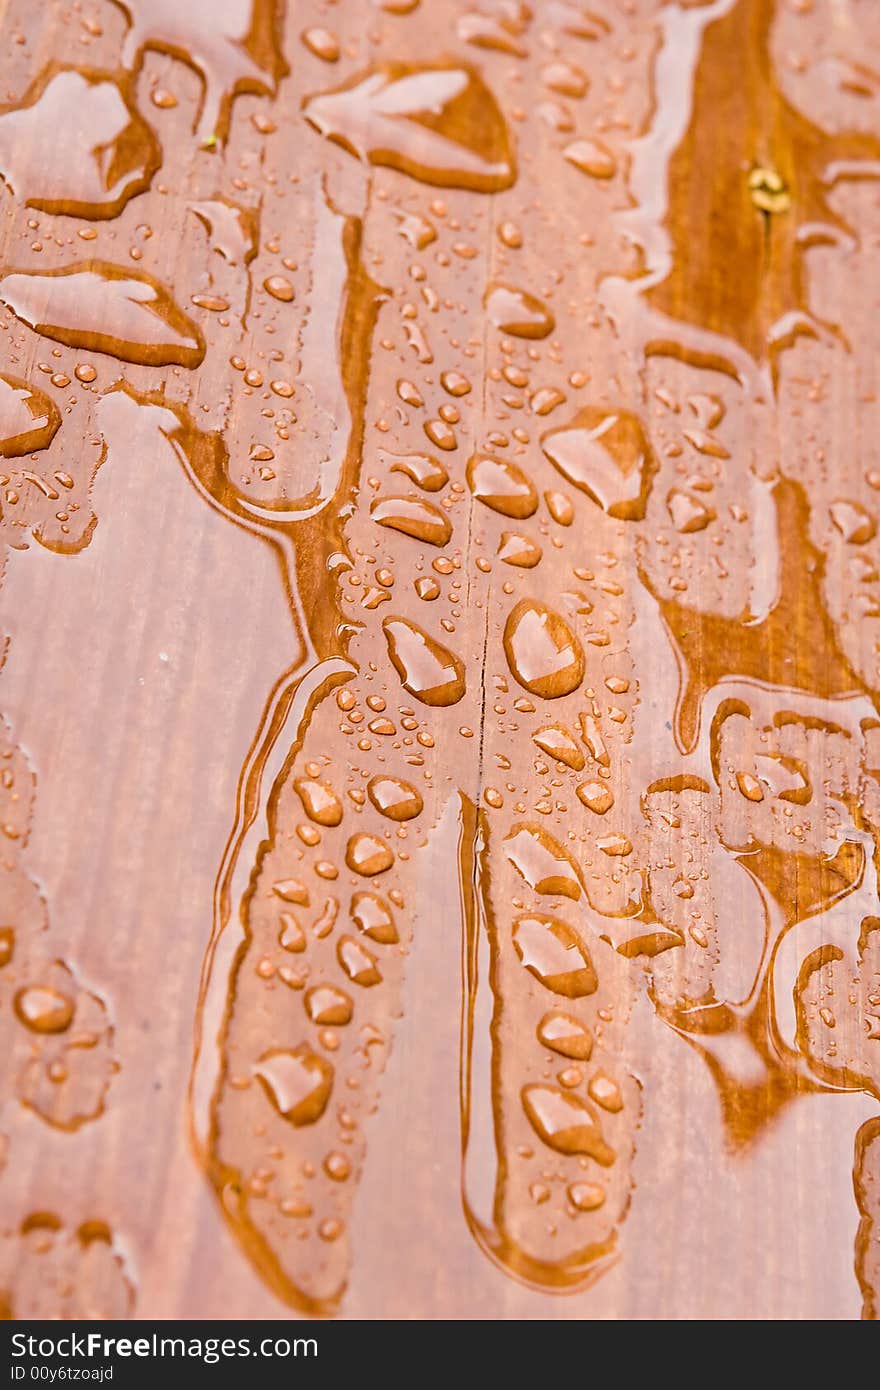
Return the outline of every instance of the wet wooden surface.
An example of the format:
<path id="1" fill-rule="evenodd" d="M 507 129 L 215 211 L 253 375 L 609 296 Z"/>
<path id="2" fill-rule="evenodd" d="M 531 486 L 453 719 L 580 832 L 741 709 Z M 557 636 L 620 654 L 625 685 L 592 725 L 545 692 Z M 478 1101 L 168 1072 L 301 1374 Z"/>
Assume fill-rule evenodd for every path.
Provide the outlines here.
<path id="1" fill-rule="evenodd" d="M 0 1016 L 3 1050 L 0 1294 L 11 1317 L 875 1318 L 880 1294 L 880 932 L 876 866 L 880 825 L 878 335 L 880 284 L 880 14 L 871 0 L 531 0 L 90 1 L 35 5 L 0 4 L 0 250 L 2 545 Z"/>

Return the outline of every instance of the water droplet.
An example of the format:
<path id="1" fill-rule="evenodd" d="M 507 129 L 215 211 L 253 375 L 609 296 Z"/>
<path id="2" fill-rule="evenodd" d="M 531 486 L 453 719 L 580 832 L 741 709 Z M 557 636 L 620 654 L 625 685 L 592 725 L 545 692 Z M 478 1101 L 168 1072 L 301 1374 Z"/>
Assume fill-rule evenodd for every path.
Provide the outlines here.
<path id="1" fill-rule="evenodd" d="M 505 624 L 503 642 L 510 670 L 518 683 L 532 694 L 545 698 L 557 698 L 572 693 L 582 683 L 585 667 L 583 649 L 564 619 L 538 600 L 523 599 L 512 610 Z"/>
<path id="2" fill-rule="evenodd" d="M 579 1211 L 593 1211 L 601 1207 L 606 1202 L 606 1192 L 599 1184 L 587 1183 L 577 1183 L 570 1185 L 567 1189 L 567 1195 L 573 1207 Z"/>
<path id="3" fill-rule="evenodd" d="M 632 853 L 633 845 L 627 837 L 619 833 L 614 833 L 597 839 L 596 844 L 600 851 L 610 857 L 626 857 Z"/>
<path id="4" fill-rule="evenodd" d="M 617 1083 L 603 1072 L 598 1072 L 591 1080 L 588 1087 L 588 1091 L 591 1098 L 604 1109 L 610 1113 L 617 1113 L 623 1109 L 623 1098 Z"/>
<path id="5" fill-rule="evenodd" d="M 292 913 L 282 913 L 280 917 L 281 929 L 279 933 L 279 943 L 284 950 L 297 953 L 304 951 L 306 946 L 306 937 L 301 925 Z"/>
<path id="6" fill-rule="evenodd" d="M 351 1163 L 344 1154 L 337 1152 L 332 1152 L 325 1157 L 323 1165 L 325 1171 L 332 1181 L 343 1182 L 347 1180 L 351 1172 Z"/>
<path id="7" fill-rule="evenodd" d="M 304 1043 L 291 1050 L 275 1049 L 262 1055 L 253 1070 L 273 1105 L 280 1115 L 297 1127 L 315 1123 L 324 1114 L 333 1087 L 334 1071 L 330 1063 L 312 1051 L 308 1044 Z"/>
<path id="8" fill-rule="evenodd" d="M 0 927 L 0 968 L 4 967 L 9 964 L 13 957 L 15 946 L 15 929 L 9 926 Z"/>
<path id="9" fill-rule="evenodd" d="M 666 505 L 672 524 L 679 533 L 688 534 L 703 531 L 715 517 L 716 513 L 699 499 L 687 492 L 680 489 L 672 489 L 667 496 Z"/>
<path id="10" fill-rule="evenodd" d="M 352 982 L 364 987 L 373 986 L 381 982 L 382 977 L 375 956 L 355 938 L 350 936 L 342 936 L 337 944 L 337 957 L 342 968 Z"/>
<path id="11" fill-rule="evenodd" d="M 298 906 L 309 906 L 309 896 L 308 889 L 298 880 L 290 879 L 274 882 L 272 890 L 283 901 L 292 903 Z"/>
<path id="12" fill-rule="evenodd" d="M 303 31 L 301 37 L 304 44 L 313 55 L 326 62 L 335 63 L 340 57 L 340 46 L 339 41 L 335 34 L 323 27 L 311 27 Z"/>
<path id="13" fill-rule="evenodd" d="M 612 178 L 616 172 L 617 166 L 614 156 L 600 141 L 592 139 L 580 139 L 569 144 L 563 152 L 565 159 L 575 167 L 591 177 L 604 180 Z"/>
<path id="14" fill-rule="evenodd" d="M 528 971 L 552 992 L 573 999 L 585 997 L 594 993 L 598 986 L 598 980 L 588 951 L 574 930 L 561 920 L 541 914 L 519 916 L 514 923 L 513 942 L 517 955 Z"/>
<path id="15" fill-rule="evenodd" d="M 576 771 L 581 771 L 585 764 L 585 758 L 580 748 L 569 731 L 558 725 L 548 725 L 533 734 L 533 740 L 540 749 L 553 759 L 562 763 Z"/>
<path id="16" fill-rule="evenodd" d="M 74 1000 L 55 988 L 40 986 L 30 986 L 18 990 L 14 997 L 14 1007 L 17 1017 L 30 1031 L 40 1034 L 53 1034 L 67 1031 L 73 1019 L 75 1008 Z"/>
<path id="17" fill-rule="evenodd" d="M 603 815 L 614 805 L 614 796 L 608 784 L 597 780 L 583 783 L 577 787 L 577 796 L 585 806 L 598 815 Z"/>
<path id="18" fill-rule="evenodd" d="M 384 899 L 376 894 L 368 892 L 359 892 L 354 894 L 351 901 L 350 914 L 353 921 L 362 934 L 381 944 L 393 945 L 398 943 L 399 937 L 390 908 Z"/>
<path id="19" fill-rule="evenodd" d="M 593 1159 L 604 1167 L 610 1167 L 615 1162 L 615 1153 L 604 1140 L 598 1121 L 586 1102 L 578 1097 L 557 1088 L 539 1085 L 525 1086 L 522 1092 L 522 1102 L 527 1118 L 542 1141 L 556 1151 L 568 1155 L 583 1155 Z"/>
<path id="20" fill-rule="evenodd" d="M 491 509 L 507 517 L 519 520 L 526 519 L 534 514 L 538 505 L 538 494 L 527 474 L 517 464 L 486 454 L 475 454 L 468 461 L 466 472 L 467 483 L 475 497 Z"/>
<path id="21" fill-rule="evenodd" d="M 448 706 L 461 700 L 466 692 L 464 666 L 459 658 L 416 625 L 403 618 L 386 618 L 382 624 L 389 650 L 390 657 L 405 689 L 428 706 Z"/>
<path id="22" fill-rule="evenodd" d="M 390 471 L 404 474 L 425 491 L 434 492 L 441 490 L 449 481 L 448 471 L 434 455 L 417 453 L 394 458 L 390 465 Z"/>
<path id="23" fill-rule="evenodd" d="M 503 332 L 518 337 L 529 339 L 541 339 L 547 337 L 555 326 L 554 316 L 543 302 L 529 293 L 497 281 L 489 287 L 483 300 L 490 321 Z"/>
<path id="24" fill-rule="evenodd" d="M 352 835 L 347 844 L 345 859 L 347 866 L 353 871 L 365 876 L 371 877 L 388 870 L 394 862 L 394 855 L 386 842 L 376 836 L 363 832 Z"/>
<path id="25" fill-rule="evenodd" d="M 51 65 L 40 75 L 19 106 L 0 114 L 0 172 L 22 203 L 42 211 L 95 219 L 116 217 L 131 197 L 146 190 L 160 162 L 160 149 L 152 132 L 114 79 L 102 74 Z"/>
<path id="26" fill-rule="evenodd" d="M 379 776 L 371 779 L 366 788 L 371 801 L 380 813 L 395 821 L 406 821 L 419 815 L 423 808 L 423 800 L 416 788 L 404 780 L 388 776 Z"/>
<path id="27" fill-rule="evenodd" d="M 829 510 L 834 526 L 848 543 L 857 545 L 864 544 L 871 540 L 876 533 L 876 522 L 869 512 L 859 503 L 845 500 L 840 500 L 832 503 Z"/>
<path id="28" fill-rule="evenodd" d="M 428 439 L 437 447 L 448 452 L 454 451 L 458 444 L 457 437 L 451 425 L 443 419 L 429 419 L 423 427 Z"/>
<path id="29" fill-rule="evenodd" d="M 527 536 L 513 532 L 503 532 L 500 539 L 497 555 L 503 562 L 514 567 L 530 569 L 537 565 L 542 557 L 541 548 Z"/>
<path id="30" fill-rule="evenodd" d="M 641 519 L 644 515 L 654 465 L 651 451 L 638 418 L 627 412 L 611 412 L 588 406 L 567 426 L 544 435 L 541 441 L 543 452 L 559 471 L 610 515 L 624 519 Z"/>
<path id="31" fill-rule="evenodd" d="M 325 827 L 334 827 L 341 823 L 343 816 L 342 802 L 328 783 L 310 778 L 299 778 L 294 781 L 294 788 L 300 799 L 306 814 L 316 823 Z"/>
<path id="32" fill-rule="evenodd" d="M 761 802 L 764 798 L 764 792 L 761 784 L 755 776 L 750 773 L 741 771 L 736 774 L 737 784 L 742 795 L 748 800 L 754 802 Z"/>
<path id="33" fill-rule="evenodd" d="M 280 302 L 287 303 L 292 302 L 295 296 L 295 290 L 290 281 L 284 276 L 277 274 L 264 279 L 263 287 L 270 296 Z"/>
<path id="34" fill-rule="evenodd" d="M 542 894 L 561 895 L 576 900 L 581 896 L 581 884 L 575 864 L 565 850 L 544 831 L 536 827 L 521 824 L 515 826 L 505 840 L 508 858 L 527 883 L 537 892 Z"/>
<path id="35" fill-rule="evenodd" d="M 589 84 L 586 74 L 575 64 L 560 60 L 548 64 L 542 69 L 541 76 L 546 86 L 561 95 L 576 99 L 585 95 Z"/>
<path id="36" fill-rule="evenodd" d="M 392 497 L 378 499 L 372 504 L 370 514 L 378 524 L 426 543 L 441 547 L 447 545 L 452 533 L 452 526 L 446 514 L 431 502 L 414 495 L 409 497 Z"/>
<path id="37" fill-rule="evenodd" d="M 541 1043 L 558 1054 L 573 1060 L 587 1061 L 592 1053 L 593 1041 L 589 1032 L 578 1020 L 563 1012 L 554 1011 L 545 1014 L 538 1026 L 537 1035 Z"/>
<path id="38" fill-rule="evenodd" d="M 343 990 L 331 985 L 320 985 L 307 990 L 304 996 L 304 1004 L 309 1017 L 313 1023 L 323 1026 L 344 1026 L 350 1021 L 353 1013 L 353 1002 Z"/>

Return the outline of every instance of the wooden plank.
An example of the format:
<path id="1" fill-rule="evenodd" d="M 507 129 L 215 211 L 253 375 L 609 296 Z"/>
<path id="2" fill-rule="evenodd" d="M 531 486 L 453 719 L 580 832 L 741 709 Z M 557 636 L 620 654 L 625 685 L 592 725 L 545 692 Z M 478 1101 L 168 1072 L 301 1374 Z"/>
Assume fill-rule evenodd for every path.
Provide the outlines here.
<path id="1" fill-rule="evenodd" d="M 880 1258 L 880 1007 L 877 420 L 880 21 L 871 0 L 533 0 L 314 0 L 286 8 L 269 0 L 98 0 L 80 8 L 12 0 L 0 12 L 5 63 L 0 117 L 3 539 L 2 952 L 4 1215 L 0 1286 L 9 1316 L 490 1318 L 875 1318 Z"/>

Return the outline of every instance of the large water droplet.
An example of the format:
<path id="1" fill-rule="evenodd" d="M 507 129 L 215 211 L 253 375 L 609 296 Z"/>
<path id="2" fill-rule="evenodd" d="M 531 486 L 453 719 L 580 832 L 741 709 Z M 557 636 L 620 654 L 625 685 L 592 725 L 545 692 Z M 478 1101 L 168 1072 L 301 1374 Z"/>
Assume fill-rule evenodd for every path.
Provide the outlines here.
<path id="1" fill-rule="evenodd" d="M 343 807 L 340 799 L 328 783 L 310 778 L 295 779 L 294 787 L 302 803 L 307 816 L 316 823 L 328 828 L 337 826 L 343 818 Z"/>
<path id="2" fill-rule="evenodd" d="M 0 455 L 7 457 L 19 457 L 46 448 L 54 437 L 61 420 L 60 412 L 50 398 L 41 391 L 11 376 L 0 375 Z"/>
<path id="3" fill-rule="evenodd" d="M 74 348 L 106 353 L 121 360 L 148 366 L 177 365 L 194 369 L 203 360 L 205 347 L 200 330 L 176 305 L 164 287 L 148 275 L 100 261 L 77 263 L 48 272 L 10 271 L 0 277 L 0 298 L 22 321 L 42 335 Z"/>
<path id="4" fill-rule="evenodd" d="M 378 524 L 429 544 L 442 547 L 446 545 L 452 533 L 452 526 L 446 514 L 434 504 L 417 496 L 404 497 L 393 497 L 377 499 L 371 506 L 371 516 Z"/>
<path id="5" fill-rule="evenodd" d="M 558 725 L 548 725 L 533 734 L 533 740 L 539 749 L 555 760 L 561 762 L 575 771 L 581 771 L 586 763 L 583 752 L 569 731 Z"/>
<path id="6" fill-rule="evenodd" d="M 307 990 L 304 996 L 305 1007 L 311 1021 L 320 1026 L 344 1026 L 350 1021 L 353 1011 L 352 999 L 342 990 L 332 985 L 319 985 Z"/>
<path id="7" fill-rule="evenodd" d="M 490 285 L 486 292 L 484 303 L 488 317 L 502 332 L 518 337 L 530 339 L 541 339 L 549 335 L 555 326 L 554 316 L 547 306 L 539 299 L 523 290 L 499 282 Z"/>
<path id="8" fill-rule="evenodd" d="M 46 70 L 28 92 L 19 106 L 0 114 L 0 173 L 23 203 L 43 211 L 87 218 L 117 217 L 130 197 L 145 190 L 160 162 L 160 149 L 152 132 L 113 78 L 74 69 L 58 69 L 53 66 Z"/>
<path id="9" fill-rule="evenodd" d="M 588 996 L 597 990 L 598 980 L 588 951 L 574 930 L 561 920 L 541 914 L 519 916 L 514 923 L 513 942 L 518 957 L 529 972 L 551 991 L 572 999 Z"/>
<path id="10" fill-rule="evenodd" d="M 371 877 L 383 872 L 390 868 L 394 860 L 393 852 L 385 841 L 376 836 L 366 833 L 358 833 L 350 837 L 347 845 L 345 859 L 348 867 L 361 875 Z"/>
<path id="11" fill-rule="evenodd" d="M 520 824 L 515 826 L 505 840 L 508 858 L 529 885 L 538 892 L 544 894 L 557 894 L 576 900 L 581 896 L 581 884 L 575 864 L 565 850 L 550 836 L 538 827 Z"/>
<path id="12" fill-rule="evenodd" d="M 391 911 L 385 899 L 376 894 L 368 892 L 359 892 L 354 894 L 351 901 L 350 914 L 353 921 L 362 934 L 379 943 L 389 945 L 397 944 L 399 937 Z"/>
<path id="13" fill-rule="evenodd" d="M 388 776 L 377 776 L 368 783 L 367 791 L 371 801 L 380 813 L 395 821 L 405 821 L 418 816 L 423 808 L 423 800 L 416 788 L 404 780 Z"/>
<path id="14" fill-rule="evenodd" d="M 466 478 L 473 495 L 491 509 L 505 516 L 521 520 L 533 515 L 538 505 L 538 494 L 527 474 L 517 464 L 489 455 L 476 453 L 467 461 Z"/>
<path id="15" fill-rule="evenodd" d="M 585 667 L 584 654 L 580 643 L 563 618 L 538 600 L 523 599 L 513 608 L 505 624 L 503 642 L 510 670 L 520 685 L 531 693 L 544 698 L 555 698 L 570 694 L 582 683 Z"/>
<path id="16" fill-rule="evenodd" d="M 403 618 L 387 618 L 382 624 L 389 650 L 390 658 L 405 688 L 423 703 L 432 706 L 449 706 L 463 699 L 466 690 L 464 668 L 460 659 L 415 624 Z"/>
<path id="17" fill-rule="evenodd" d="M 492 94 L 475 70 L 462 66 L 392 63 L 370 69 L 341 88 L 309 98 L 304 107 L 306 118 L 323 134 L 363 160 L 392 167 L 426 183 L 492 193 L 511 186 L 516 175 L 513 152 L 505 121 Z"/>
<path id="18" fill-rule="evenodd" d="M 377 964 L 376 957 L 356 938 L 349 936 L 342 936 L 337 944 L 337 957 L 342 968 L 352 982 L 365 987 L 373 986 L 381 982 L 382 977 Z"/>
<path id="19" fill-rule="evenodd" d="M 308 1044 L 303 1043 L 293 1050 L 274 1049 L 264 1053 L 254 1067 L 254 1072 L 278 1113 L 297 1127 L 313 1123 L 320 1119 L 325 1110 L 333 1087 L 334 1071 L 330 1063 L 312 1051 Z"/>
<path id="20" fill-rule="evenodd" d="M 592 498 L 601 508 L 613 516 L 628 520 L 641 519 L 644 515 L 652 475 L 655 470 L 652 453 L 639 419 L 626 411 L 609 411 L 596 407 L 588 407 L 578 413 L 568 426 L 545 434 L 541 441 L 544 453 L 566 478 Z"/>
<path id="21" fill-rule="evenodd" d="M 540 1043 L 559 1054 L 572 1060 L 587 1061 L 592 1053 L 593 1041 L 588 1030 L 576 1019 L 570 1015 L 560 1011 L 553 1011 L 544 1015 L 538 1027 L 537 1033 Z"/>
<path id="22" fill-rule="evenodd" d="M 532 1084 L 522 1090 L 522 1103 L 528 1119 L 543 1142 L 556 1151 L 568 1155 L 583 1155 L 593 1159 L 604 1167 L 609 1167 L 614 1163 L 616 1155 L 604 1139 L 598 1121 L 586 1102 L 574 1095 L 553 1087 Z"/>

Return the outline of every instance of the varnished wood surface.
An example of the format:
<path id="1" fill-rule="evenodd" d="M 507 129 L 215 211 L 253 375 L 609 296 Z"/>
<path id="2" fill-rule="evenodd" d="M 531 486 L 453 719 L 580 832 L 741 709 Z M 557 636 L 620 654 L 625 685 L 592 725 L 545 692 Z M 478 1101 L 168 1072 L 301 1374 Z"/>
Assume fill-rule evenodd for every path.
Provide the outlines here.
<path id="1" fill-rule="evenodd" d="M 870 0 L 594 0 L 349 0 L 29 3 L 0 4 L 2 579 L 0 983 L 3 1309 L 9 1316 L 844 1319 L 876 1316 L 880 1286 L 880 935 L 875 862 L 880 816 L 878 337 L 880 181 L 880 17 Z"/>

